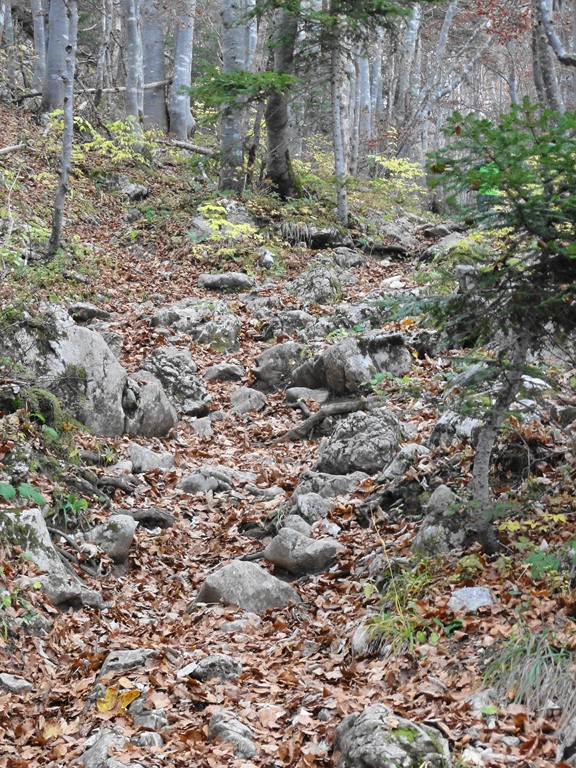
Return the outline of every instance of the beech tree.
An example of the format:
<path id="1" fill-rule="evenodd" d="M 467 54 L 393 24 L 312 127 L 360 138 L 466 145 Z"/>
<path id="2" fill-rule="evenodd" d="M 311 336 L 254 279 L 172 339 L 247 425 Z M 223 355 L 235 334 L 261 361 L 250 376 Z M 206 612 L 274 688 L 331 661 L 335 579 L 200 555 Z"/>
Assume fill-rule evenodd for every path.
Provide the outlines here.
<path id="1" fill-rule="evenodd" d="M 170 132 L 176 139 L 185 140 L 194 132 L 195 122 L 190 107 L 190 92 L 196 6 L 196 0 L 182 0 L 177 29 L 174 58 L 174 67 L 169 105 L 170 127 Z"/>

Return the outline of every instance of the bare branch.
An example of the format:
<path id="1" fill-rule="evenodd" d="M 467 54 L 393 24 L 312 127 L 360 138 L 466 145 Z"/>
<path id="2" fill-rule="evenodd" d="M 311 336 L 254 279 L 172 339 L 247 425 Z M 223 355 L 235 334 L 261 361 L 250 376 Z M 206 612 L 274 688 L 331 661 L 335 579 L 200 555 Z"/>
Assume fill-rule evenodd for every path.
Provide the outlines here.
<path id="1" fill-rule="evenodd" d="M 553 50 L 559 62 L 568 66 L 576 66 L 576 53 L 566 51 L 560 39 L 554 29 L 550 12 L 547 0 L 535 0 L 538 11 L 548 42 Z"/>

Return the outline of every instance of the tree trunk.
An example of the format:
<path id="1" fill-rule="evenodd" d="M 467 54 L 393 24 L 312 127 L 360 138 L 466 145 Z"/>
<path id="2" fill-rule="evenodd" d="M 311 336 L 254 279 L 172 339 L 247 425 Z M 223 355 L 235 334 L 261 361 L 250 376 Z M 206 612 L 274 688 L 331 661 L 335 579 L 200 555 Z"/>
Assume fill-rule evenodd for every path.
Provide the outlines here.
<path id="1" fill-rule="evenodd" d="M 395 98 L 395 109 L 403 116 L 405 116 L 409 107 L 409 96 L 412 79 L 413 68 L 416 57 L 417 46 L 419 37 L 421 20 L 421 7 L 419 3 L 415 3 L 412 8 L 412 11 L 407 21 L 402 48 L 402 54 Z"/>
<path id="2" fill-rule="evenodd" d="M 7 0 L 4 13 L 4 35 L 7 60 L 6 65 L 6 81 L 14 96 L 16 89 L 16 46 L 14 24 L 13 14 L 11 9 L 10 2 Z"/>
<path id="3" fill-rule="evenodd" d="M 69 42 L 69 25 L 68 10 L 64 0 L 51 0 L 49 12 L 49 34 L 46 58 L 46 70 L 42 95 L 42 112 L 49 112 L 62 107 L 64 101 L 66 86 L 66 53 Z"/>
<path id="4" fill-rule="evenodd" d="M 346 182 L 346 158 L 344 142 L 341 101 L 342 97 L 342 80 L 340 70 L 341 56 L 338 50 L 334 45 L 331 55 L 331 97 L 332 119 L 333 145 L 334 154 L 338 217 L 341 223 L 345 225 L 349 222 L 348 200 Z"/>
<path id="5" fill-rule="evenodd" d="M 58 183 L 56 191 L 50 238 L 46 255 L 51 258 L 55 255 L 60 245 L 62 230 L 65 201 L 68 190 L 68 182 L 71 164 L 74 128 L 73 111 L 74 83 L 77 39 L 78 13 L 76 0 L 66 0 L 66 12 L 68 32 L 68 42 L 65 52 L 65 67 L 63 108 L 64 112 L 64 126 L 61 151 Z"/>
<path id="6" fill-rule="evenodd" d="M 34 49 L 35 54 L 34 65 L 34 70 L 31 85 L 34 91 L 41 90 L 45 79 L 46 67 L 46 47 L 45 28 L 46 22 L 44 8 L 41 0 L 31 0 L 31 7 L 33 23 Z"/>
<path id="7" fill-rule="evenodd" d="M 162 10 L 159 4 L 160 0 L 140 0 L 141 18 L 141 31 L 142 47 L 146 54 L 143 58 L 143 71 L 144 85 L 151 83 L 165 83 L 165 77 L 164 56 L 165 52 Z M 153 128 L 166 134 L 168 128 L 168 117 L 166 101 L 166 85 L 159 85 L 144 91 L 143 104 L 143 116 L 145 128 Z"/>
<path id="8" fill-rule="evenodd" d="M 103 0 L 102 7 L 102 16 L 101 20 L 102 26 L 102 37 L 99 48 L 97 61 L 94 104 L 96 107 L 100 104 L 104 87 L 104 75 L 110 46 L 114 14 L 114 5 L 113 0 Z"/>
<path id="9" fill-rule="evenodd" d="M 126 45 L 124 53 L 124 58 L 126 74 L 126 85 L 125 100 L 127 116 L 133 120 L 135 135 L 140 136 L 143 123 L 144 98 L 143 81 L 143 53 L 140 29 L 140 16 L 138 0 L 122 0 Z"/>
<path id="10" fill-rule="evenodd" d="M 219 185 L 220 190 L 231 190 L 241 194 L 245 186 L 243 135 L 244 120 L 246 107 L 235 98 L 222 106 L 220 124 L 220 147 L 221 157 Z M 222 48 L 223 70 L 226 74 L 245 70 L 246 39 L 246 31 L 242 24 L 242 18 L 244 14 L 244 3 L 240 0 L 221 0 L 222 34 Z"/>
<path id="11" fill-rule="evenodd" d="M 191 87 L 191 75 L 193 48 L 195 15 L 196 11 L 196 0 L 185 0 L 185 7 L 179 19 L 179 26 L 176 41 L 174 69 L 170 100 L 170 133 L 179 140 L 186 140 L 194 133 L 195 123 L 190 107 L 190 93 L 183 90 Z"/>
<path id="12" fill-rule="evenodd" d="M 274 90 L 269 95 L 265 112 L 265 118 L 267 137 L 266 176 L 275 191 L 284 199 L 298 195 L 297 186 L 291 163 L 289 147 L 291 138 L 291 124 L 289 103 L 287 93 Z M 275 13 L 273 39 L 272 43 L 274 72 L 278 74 L 292 74 L 294 55 L 298 24 L 297 16 L 286 8 L 278 8 Z"/>
<path id="13" fill-rule="evenodd" d="M 522 378 L 522 370 L 526 362 L 530 340 L 528 332 L 519 331 L 510 363 L 502 375 L 502 385 L 496 396 L 495 401 L 481 430 L 476 448 L 472 472 L 471 495 L 474 506 L 473 517 L 478 539 L 485 553 L 492 554 L 497 551 L 499 546 L 491 520 L 491 510 L 489 478 L 491 457 L 498 433 L 519 390 Z"/>
<path id="14" fill-rule="evenodd" d="M 546 106 L 558 112 L 564 112 L 564 105 L 560 89 L 555 65 L 556 59 L 548 41 L 544 20 L 547 12 L 542 13 L 542 5 L 547 9 L 545 0 L 534 0 L 532 5 L 534 26 L 533 49 L 534 60 L 533 64 L 536 88 L 542 88 L 544 98 Z"/>

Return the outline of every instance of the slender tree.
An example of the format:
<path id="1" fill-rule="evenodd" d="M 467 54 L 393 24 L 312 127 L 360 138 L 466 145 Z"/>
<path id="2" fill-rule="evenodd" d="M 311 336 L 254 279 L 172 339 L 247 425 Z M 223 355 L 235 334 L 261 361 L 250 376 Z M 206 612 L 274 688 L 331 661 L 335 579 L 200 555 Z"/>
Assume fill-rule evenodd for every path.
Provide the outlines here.
<path id="1" fill-rule="evenodd" d="M 64 0 L 51 0 L 49 12 L 49 33 L 46 57 L 46 66 L 44 84 L 42 95 L 42 111 L 50 112 L 63 106 L 66 88 L 66 59 L 69 42 L 69 23 L 68 8 Z"/>
<path id="2" fill-rule="evenodd" d="M 194 132 L 195 123 L 190 106 L 190 95 L 192 59 L 194 40 L 194 28 L 196 8 L 196 0 L 182 0 L 182 10 L 179 15 L 178 28 L 176 39 L 174 68 L 169 106 L 170 126 L 170 132 L 176 139 L 185 140 Z"/>
<path id="3" fill-rule="evenodd" d="M 144 125 L 148 128 L 154 128 L 166 133 L 168 129 L 168 116 L 166 100 L 166 87 L 164 61 L 165 55 L 163 15 L 158 0 L 140 0 L 142 48 L 147 53 L 143 58 L 143 77 L 144 85 L 149 87 L 144 89 L 143 104 L 143 117 Z"/>
<path id="4" fill-rule="evenodd" d="M 59 166 L 59 175 L 54 204 L 51 233 L 47 251 L 47 256 L 51 258 L 55 255 L 60 245 L 61 240 L 65 202 L 68 191 L 68 183 L 71 166 L 74 128 L 74 118 L 73 114 L 74 102 L 74 82 L 76 58 L 78 18 L 77 0 L 65 0 L 66 4 L 67 36 L 67 44 L 65 52 L 64 93 L 63 103 L 64 121 L 62 144 Z"/>

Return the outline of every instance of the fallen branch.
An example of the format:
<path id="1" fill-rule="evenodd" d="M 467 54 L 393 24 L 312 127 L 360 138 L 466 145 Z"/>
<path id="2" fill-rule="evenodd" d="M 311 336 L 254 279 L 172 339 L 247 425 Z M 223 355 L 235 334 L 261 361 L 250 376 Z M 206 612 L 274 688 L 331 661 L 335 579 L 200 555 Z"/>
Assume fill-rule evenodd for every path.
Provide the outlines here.
<path id="1" fill-rule="evenodd" d="M 295 441 L 303 438 L 313 430 L 318 425 L 327 418 L 331 416 L 347 414 L 362 410 L 371 410 L 378 407 L 381 407 L 387 403 L 387 398 L 380 396 L 374 396 L 370 397 L 363 397 L 334 403 L 324 406 L 318 411 L 304 421 L 303 423 L 270 442 L 277 443 L 287 440 Z"/>
<path id="2" fill-rule="evenodd" d="M 198 154 L 213 158 L 217 156 L 217 152 L 208 148 L 197 145 L 191 143 L 173 139 L 158 139 L 156 143 L 160 143 L 185 149 Z"/>
<path id="3" fill-rule="evenodd" d="M 21 144 L 5 147 L 0 149 L 0 155 L 5 155 L 14 152 L 19 151 L 28 147 L 28 145 L 24 143 L 19 143 Z"/>

